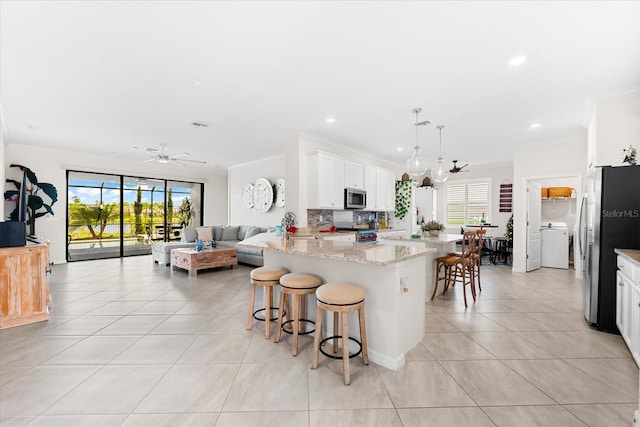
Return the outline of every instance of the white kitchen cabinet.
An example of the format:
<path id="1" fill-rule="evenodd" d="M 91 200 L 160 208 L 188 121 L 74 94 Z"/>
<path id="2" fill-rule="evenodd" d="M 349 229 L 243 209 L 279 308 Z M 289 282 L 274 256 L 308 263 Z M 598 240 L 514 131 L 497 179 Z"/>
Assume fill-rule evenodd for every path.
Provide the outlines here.
<path id="1" fill-rule="evenodd" d="M 344 209 L 344 184 L 345 162 L 343 159 L 320 152 L 309 155 L 308 164 L 309 175 L 308 178 L 308 204 L 310 209 L 326 209 L 339 210 Z"/>
<path id="2" fill-rule="evenodd" d="M 640 366 L 640 263 L 632 261 L 630 257 L 623 255 L 616 249 L 618 254 L 617 261 L 618 268 L 617 275 L 616 300 L 616 323 L 620 331 L 622 336 L 630 350 L 637 365 Z"/>
<path id="3" fill-rule="evenodd" d="M 629 344 L 630 340 L 629 331 L 630 333 L 631 309 L 630 311 L 631 291 L 633 285 L 632 281 L 628 278 L 619 270 L 617 274 L 616 301 L 616 323 L 624 340 Z"/>
<path id="4" fill-rule="evenodd" d="M 344 186 L 348 188 L 352 188 L 361 190 L 365 190 L 365 166 L 362 164 L 350 161 L 345 161 L 344 166 Z"/>
<path id="5" fill-rule="evenodd" d="M 630 288 L 630 311 L 629 315 L 630 321 L 628 327 L 629 340 L 631 344 L 629 346 L 636 364 L 640 367 L 640 279 L 638 279 L 635 285 Z M 638 269 L 636 273 L 640 274 L 640 269 Z"/>
<path id="6" fill-rule="evenodd" d="M 376 195 L 377 189 L 377 168 L 368 166 L 366 166 L 364 172 L 365 187 L 364 188 L 367 193 L 367 198 L 366 209 L 370 211 L 376 210 L 377 199 Z"/>
<path id="7" fill-rule="evenodd" d="M 382 211 L 393 212 L 395 208 L 395 174 L 390 170 L 361 164 L 327 153 L 319 151 L 310 155 L 308 159 L 308 209 L 323 209 L 340 210 L 344 209 L 344 188 L 352 188 L 365 190 L 367 194 L 366 210 L 373 211 Z"/>
<path id="8" fill-rule="evenodd" d="M 366 209 L 370 211 L 387 211 L 391 212 L 395 210 L 395 176 L 393 172 L 385 169 L 369 166 L 364 167 L 364 188 L 367 193 L 367 200 Z"/>
<path id="9" fill-rule="evenodd" d="M 376 210 L 381 211 L 395 211 L 395 175 L 390 171 L 383 169 L 377 169 L 376 174 Z"/>

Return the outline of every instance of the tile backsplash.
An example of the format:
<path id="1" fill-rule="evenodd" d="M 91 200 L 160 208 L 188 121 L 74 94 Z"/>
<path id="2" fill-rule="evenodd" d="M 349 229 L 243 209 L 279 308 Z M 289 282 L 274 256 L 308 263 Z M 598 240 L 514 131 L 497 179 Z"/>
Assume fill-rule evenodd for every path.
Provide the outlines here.
<path id="1" fill-rule="evenodd" d="M 307 210 L 307 223 L 309 227 L 317 227 L 325 225 L 329 225 L 333 224 L 333 210 Z"/>
<path id="2" fill-rule="evenodd" d="M 376 218 L 376 213 L 374 212 L 354 210 L 338 211 L 326 210 L 307 210 L 307 223 L 309 227 L 317 227 L 329 225 L 336 223 L 352 222 L 353 224 L 364 223 Z M 378 215 L 382 215 L 382 213 L 377 213 Z"/>

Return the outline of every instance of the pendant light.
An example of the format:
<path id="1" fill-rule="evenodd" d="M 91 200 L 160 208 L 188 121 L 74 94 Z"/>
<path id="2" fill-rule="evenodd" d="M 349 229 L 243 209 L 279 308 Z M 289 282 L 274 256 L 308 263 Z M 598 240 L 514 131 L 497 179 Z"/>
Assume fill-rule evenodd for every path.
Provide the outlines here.
<path id="1" fill-rule="evenodd" d="M 428 166 L 427 161 L 427 157 L 420 154 L 421 148 L 418 143 L 418 126 L 426 125 L 431 123 L 428 121 L 418 122 L 418 116 L 422 109 L 420 108 L 416 108 L 411 111 L 416 114 L 416 143 L 412 156 L 407 160 L 407 164 L 408 174 L 413 178 L 418 178 L 425 174 L 427 170 Z"/>
<path id="2" fill-rule="evenodd" d="M 445 165 L 444 158 L 442 152 L 442 130 L 445 126 L 440 125 L 436 127 L 439 129 L 440 135 L 440 153 L 436 163 L 436 167 L 431 170 L 431 176 L 434 183 L 440 184 L 444 183 L 449 177 L 449 172 Z"/>

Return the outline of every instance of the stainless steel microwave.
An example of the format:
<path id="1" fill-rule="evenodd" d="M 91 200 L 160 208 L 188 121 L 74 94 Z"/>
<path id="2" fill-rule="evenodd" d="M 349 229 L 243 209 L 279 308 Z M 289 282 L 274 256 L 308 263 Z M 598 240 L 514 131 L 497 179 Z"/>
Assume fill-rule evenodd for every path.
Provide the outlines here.
<path id="1" fill-rule="evenodd" d="M 362 190 L 355 189 L 349 188 L 345 188 L 344 193 L 344 209 L 366 209 L 366 191 Z"/>

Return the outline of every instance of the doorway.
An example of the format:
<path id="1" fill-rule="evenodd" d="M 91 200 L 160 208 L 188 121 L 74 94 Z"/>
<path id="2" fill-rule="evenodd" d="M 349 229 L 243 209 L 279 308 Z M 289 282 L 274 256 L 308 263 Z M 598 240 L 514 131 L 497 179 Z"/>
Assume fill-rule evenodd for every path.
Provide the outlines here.
<path id="1" fill-rule="evenodd" d="M 526 246 L 527 250 L 526 271 L 531 271 L 541 267 L 569 268 L 573 266 L 573 253 L 575 248 L 573 242 L 574 234 L 579 213 L 579 207 L 577 203 L 577 197 L 582 191 L 582 177 L 578 175 L 566 175 L 562 176 L 554 176 L 532 177 L 526 179 L 527 196 L 526 229 Z M 551 189 L 560 190 L 567 190 L 567 192 L 548 195 Z M 545 246 L 554 248 L 555 253 L 545 253 Z M 562 257 L 562 262 L 556 262 Z M 564 235 L 559 237 L 555 235 Z"/>
<path id="2" fill-rule="evenodd" d="M 155 242 L 180 240 L 183 227 L 187 225 L 201 225 L 202 211 L 203 183 L 172 181 L 161 179 L 97 173 L 74 171 L 67 171 L 67 261 L 75 261 L 151 254 L 151 245 Z"/>

